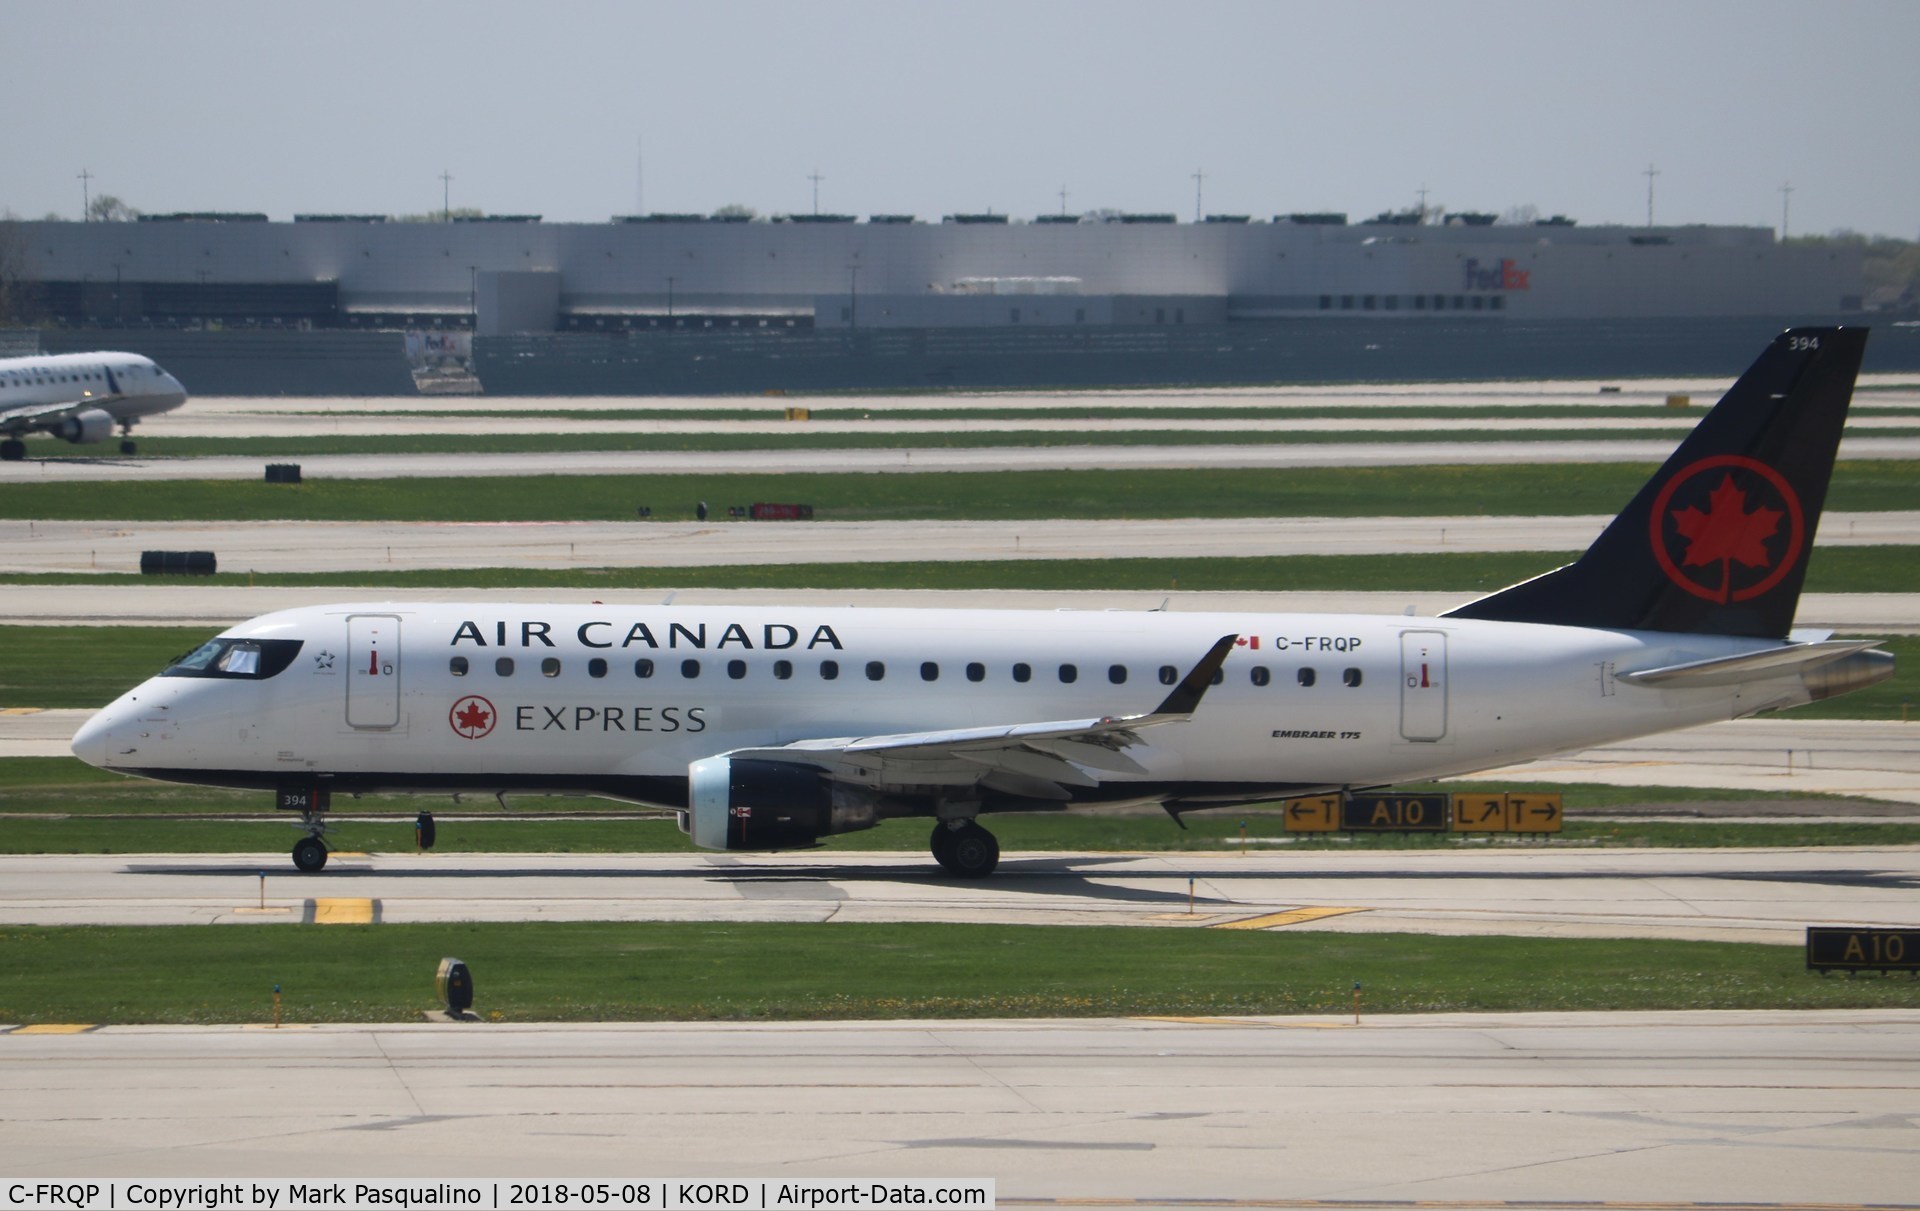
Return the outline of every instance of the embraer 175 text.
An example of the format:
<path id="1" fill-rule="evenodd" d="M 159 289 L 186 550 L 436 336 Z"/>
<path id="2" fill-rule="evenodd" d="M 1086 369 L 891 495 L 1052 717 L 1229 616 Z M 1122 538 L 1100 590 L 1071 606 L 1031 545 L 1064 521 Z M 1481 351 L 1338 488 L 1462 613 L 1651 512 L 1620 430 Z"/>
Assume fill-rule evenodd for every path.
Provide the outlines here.
<path id="1" fill-rule="evenodd" d="M 958 876 L 989 875 L 1000 851 L 980 815 L 1096 804 L 1159 804 L 1172 813 L 1468 773 L 1553 753 L 1821 700 L 1890 677 L 1894 658 L 1868 642 L 1789 633 L 1866 337 L 1863 329 L 1792 329 L 1773 342 L 1578 562 L 1436 616 L 468 604 L 356 604 L 277 611 L 232 628 L 105 708 L 74 736 L 73 752 L 95 766 L 157 779 L 269 790 L 307 826 L 292 856 L 305 871 L 325 865 L 325 815 L 332 793 L 373 791 L 585 793 L 674 808 L 696 845 L 727 851 L 792 848 L 903 816 L 932 822 L 932 855 Z"/>
<path id="2" fill-rule="evenodd" d="M 120 453 L 133 455 L 132 427 L 142 418 L 179 407 L 188 397 L 180 382 L 147 357 L 120 351 L 32 356 L 0 359 L 0 462 L 25 459 L 25 435 L 44 431 L 76 445 L 105 441 L 117 426 L 122 434 Z"/>

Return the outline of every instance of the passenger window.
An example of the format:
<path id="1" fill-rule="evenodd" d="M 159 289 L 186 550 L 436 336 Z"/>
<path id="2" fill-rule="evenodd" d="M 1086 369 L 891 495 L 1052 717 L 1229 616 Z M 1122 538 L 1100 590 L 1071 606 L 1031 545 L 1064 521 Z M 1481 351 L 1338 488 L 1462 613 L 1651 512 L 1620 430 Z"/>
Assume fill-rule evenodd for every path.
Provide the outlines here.
<path id="1" fill-rule="evenodd" d="M 920 667 L 920 675 L 923 681 L 930 682 L 937 681 L 940 672 L 938 664 L 934 662 L 923 662 Z"/>
<path id="2" fill-rule="evenodd" d="M 1256 666 L 1250 670 L 1250 679 L 1252 684 L 1257 687 L 1263 687 L 1269 685 L 1271 678 L 1270 670 L 1264 666 Z"/>
<path id="3" fill-rule="evenodd" d="M 682 660 L 681 671 L 683 678 L 688 680 L 697 679 L 701 672 L 700 660 L 689 658 Z"/>
<path id="4" fill-rule="evenodd" d="M 733 659 L 727 663 L 727 674 L 730 679 L 737 680 L 743 679 L 747 672 L 747 666 L 745 661 L 740 659 Z"/>
<path id="5" fill-rule="evenodd" d="M 504 656 L 496 659 L 495 664 L 496 674 L 501 677 L 512 677 L 515 667 L 513 658 Z"/>
<path id="6" fill-rule="evenodd" d="M 635 660 L 634 669 L 635 676 L 642 679 L 651 678 L 654 674 L 655 669 L 654 662 L 651 658 L 639 658 Z"/>
<path id="7" fill-rule="evenodd" d="M 829 659 L 822 661 L 819 667 L 821 679 L 830 681 L 838 678 L 839 668 L 837 661 Z"/>
<path id="8" fill-rule="evenodd" d="M 1362 670 L 1357 667 L 1348 667 L 1343 672 L 1343 684 L 1350 688 L 1357 688 L 1361 686 L 1363 677 Z"/>
<path id="9" fill-rule="evenodd" d="M 884 661 L 868 661 L 865 667 L 865 674 L 868 680 L 877 682 L 883 680 L 886 674 Z"/>
<path id="10" fill-rule="evenodd" d="M 604 678 L 608 671 L 608 662 L 603 658 L 591 658 L 587 666 L 590 677 L 597 679 Z"/>
<path id="11" fill-rule="evenodd" d="M 463 656 L 455 656 L 450 659 L 449 670 L 452 676 L 461 677 L 468 675 L 469 669 L 469 663 L 467 658 Z"/>
<path id="12" fill-rule="evenodd" d="M 1012 666 L 1012 678 L 1017 683 L 1025 683 L 1030 681 L 1032 673 L 1029 665 L 1025 663 L 1017 663 Z"/>
<path id="13" fill-rule="evenodd" d="M 1297 670 L 1296 679 L 1299 685 L 1304 688 L 1309 688 L 1315 685 L 1316 679 L 1316 673 L 1314 669 L 1309 667 L 1303 667 Z"/>
<path id="14" fill-rule="evenodd" d="M 969 681 L 978 683 L 984 681 L 986 673 L 984 664 L 977 662 L 971 662 L 966 667 L 966 676 Z"/>
<path id="15" fill-rule="evenodd" d="M 1111 683 L 1117 685 L 1124 684 L 1128 677 L 1128 672 L 1125 666 L 1116 664 L 1111 666 L 1108 671 L 1108 678 Z"/>
<path id="16" fill-rule="evenodd" d="M 1171 665 L 1161 665 L 1158 671 L 1158 679 L 1162 685 L 1171 686 L 1175 685 L 1180 677 L 1177 668 Z"/>
<path id="17" fill-rule="evenodd" d="M 541 672 L 543 676 L 550 678 L 557 677 L 561 671 L 561 661 L 555 657 L 545 657 L 541 664 Z"/>
<path id="18" fill-rule="evenodd" d="M 774 662 L 773 673 L 777 680 L 786 680 L 791 679 L 793 672 L 792 661 L 782 659 Z"/>
<path id="19" fill-rule="evenodd" d="M 1058 670 L 1058 676 L 1061 683 L 1070 684 L 1077 680 L 1077 667 L 1072 664 L 1061 664 Z"/>

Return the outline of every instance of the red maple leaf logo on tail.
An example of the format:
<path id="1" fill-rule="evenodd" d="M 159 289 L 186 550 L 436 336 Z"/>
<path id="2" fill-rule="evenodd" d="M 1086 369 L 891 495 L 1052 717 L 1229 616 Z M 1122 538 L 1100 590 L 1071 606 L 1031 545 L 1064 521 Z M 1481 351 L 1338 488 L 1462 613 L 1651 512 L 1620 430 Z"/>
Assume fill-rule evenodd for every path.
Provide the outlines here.
<path id="1" fill-rule="evenodd" d="M 1691 506 L 1672 512 L 1675 529 L 1689 541 L 1683 565 L 1693 568 L 1721 564 L 1721 578 L 1717 599 L 1722 605 L 1731 601 L 1733 564 L 1762 569 L 1773 566 L 1764 542 L 1777 534 L 1784 512 L 1762 506 L 1748 510 L 1746 493 L 1734 484 L 1730 472 L 1709 495 L 1709 509 L 1705 512 Z"/>

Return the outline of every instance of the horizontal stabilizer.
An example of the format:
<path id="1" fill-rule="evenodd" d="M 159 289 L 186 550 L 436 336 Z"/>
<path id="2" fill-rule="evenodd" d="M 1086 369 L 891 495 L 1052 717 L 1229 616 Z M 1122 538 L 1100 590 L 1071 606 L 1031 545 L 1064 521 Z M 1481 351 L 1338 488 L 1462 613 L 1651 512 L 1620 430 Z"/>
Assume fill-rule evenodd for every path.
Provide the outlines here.
<path id="1" fill-rule="evenodd" d="M 1634 685 L 1674 688 L 1701 688 L 1734 684 L 1812 670 L 1875 647 L 1879 640 L 1835 641 L 1797 645 L 1617 674 L 1618 681 Z"/>

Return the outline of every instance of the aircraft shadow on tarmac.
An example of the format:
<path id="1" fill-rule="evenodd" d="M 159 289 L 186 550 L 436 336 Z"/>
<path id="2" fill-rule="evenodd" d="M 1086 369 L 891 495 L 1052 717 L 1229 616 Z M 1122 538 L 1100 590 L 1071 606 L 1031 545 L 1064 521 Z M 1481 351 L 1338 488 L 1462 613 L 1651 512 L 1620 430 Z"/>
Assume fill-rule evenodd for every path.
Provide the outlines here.
<path id="1" fill-rule="evenodd" d="M 1138 854 L 1003 860 L 993 876 L 984 881 L 953 878 L 933 866 L 867 866 L 822 863 L 776 869 L 730 865 L 738 859 L 719 858 L 702 867 L 646 871 L 581 865 L 576 867 L 471 869 L 447 866 L 383 866 L 378 869 L 345 867 L 317 878 L 443 879 L 450 880 L 545 878 L 630 880 L 638 878 L 732 884 L 747 898 L 786 898 L 779 891 L 791 888 L 794 898 L 810 898 L 803 889 L 827 890 L 834 884 L 912 884 L 1149 905 L 1186 905 L 1189 895 L 1187 880 L 1217 884 L 1245 879 L 1269 882 L 1290 877 L 1272 870 L 1245 870 L 1215 856 L 1161 872 L 1108 872 L 1107 867 L 1138 861 Z M 1702 879 L 1920 891 L 1920 875 L 1902 871 L 1846 870 L 1666 870 L 1639 876 L 1610 871 L 1522 870 L 1508 871 L 1323 869 L 1297 872 L 1298 880 L 1436 882 L 1482 880 L 1561 882 L 1619 878 Z M 256 878 L 262 873 L 257 863 L 180 866 L 128 865 L 127 874 Z M 1139 886 L 1146 880 L 1165 880 L 1165 887 Z M 1107 878 L 1126 878 L 1134 885 L 1111 884 Z M 1198 902 L 1221 903 L 1201 891 Z M 293 871 L 265 873 L 297 877 Z"/>

